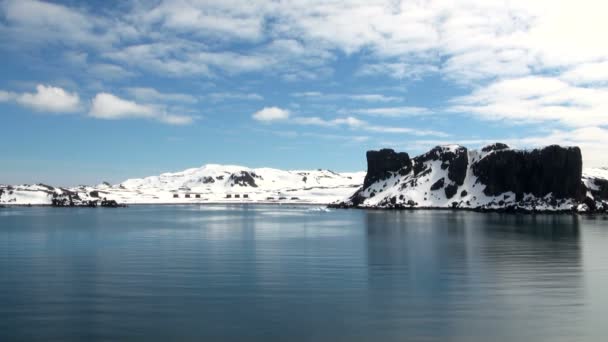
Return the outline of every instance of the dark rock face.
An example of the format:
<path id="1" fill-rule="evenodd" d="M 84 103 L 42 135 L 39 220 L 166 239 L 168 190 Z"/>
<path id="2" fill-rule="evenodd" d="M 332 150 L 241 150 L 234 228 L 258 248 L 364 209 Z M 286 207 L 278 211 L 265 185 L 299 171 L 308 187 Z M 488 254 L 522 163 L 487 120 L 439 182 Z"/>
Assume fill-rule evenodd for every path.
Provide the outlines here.
<path id="1" fill-rule="evenodd" d="M 468 150 L 464 147 L 460 147 L 454 152 L 447 152 L 443 154 L 443 160 L 442 169 L 446 162 L 448 163 L 448 177 L 459 186 L 463 184 L 465 179 L 468 166 Z"/>
<path id="2" fill-rule="evenodd" d="M 473 173 L 478 177 L 478 181 L 486 186 L 484 193 L 490 196 L 495 196 L 505 192 L 511 191 L 515 193 L 518 200 L 522 200 L 524 193 L 530 193 L 537 197 L 542 197 L 550 193 L 557 198 L 572 198 L 581 200 L 584 193 L 581 181 L 582 171 L 582 158 L 580 149 L 576 147 L 565 148 L 555 145 L 532 151 L 498 150 L 472 165 Z"/>
<path id="3" fill-rule="evenodd" d="M 468 150 L 464 147 L 460 146 L 454 151 L 441 146 L 436 146 L 428 152 L 414 158 L 415 165 L 414 166 L 414 172 L 416 176 L 426 169 L 424 163 L 430 161 L 434 161 L 441 160 L 442 162 L 441 167 L 443 170 L 448 169 L 448 178 L 458 185 L 462 185 L 466 176 L 468 165 Z"/>
<path id="4" fill-rule="evenodd" d="M 431 191 L 435 191 L 440 189 L 444 187 L 445 180 L 443 179 L 445 178 L 441 178 L 432 185 L 430 189 Z"/>
<path id="5" fill-rule="evenodd" d="M 233 183 L 234 185 L 245 186 L 257 187 L 255 180 L 253 175 L 246 171 L 240 171 L 242 172 L 238 173 L 231 174 L 230 179 Z"/>
<path id="6" fill-rule="evenodd" d="M 595 197 L 602 200 L 608 200 L 608 180 L 595 178 L 593 181 L 594 185 L 598 188 L 597 190 L 591 189 L 589 189 L 594 196 Z"/>
<path id="7" fill-rule="evenodd" d="M 208 177 L 203 177 L 201 180 L 201 182 L 204 184 L 208 184 L 213 183 L 216 181 L 212 178 L 214 177 L 206 176 Z"/>
<path id="8" fill-rule="evenodd" d="M 487 152 L 501 150 L 507 149 L 509 148 L 508 145 L 507 145 L 503 143 L 498 142 L 484 147 L 482 149 L 483 152 Z"/>
<path id="9" fill-rule="evenodd" d="M 102 200 L 100 205 L 103 207 L 107 207 L 114 208 L 120 207 L 120 205 L 114 200 L 109 200 L 103 199 L 105 200 Z"/>
<path id="10" fill-rule="evenodd" d="M 46 189 L 52 191 L 56 189 L 52 186 L 41 183 L 38 183 L 38 186 L 46 188 Z"/>
<path id="11" fill-rule="evenodd" d="M 448 184 L 444 189 L 446 196 L 446 198 L 450 199 L 451 198 L 457 193 L 458 187 L 457 185 L 453 184 Z"/>
<path id="12" fill-rule="evenodd" d="M 410 172 L 412 166 L 412 162 L 408 154 L 404 152 L 398 153 L 391 149 L 384 149 L 377 151 L 368 151 L 366 155 L 367 159 L 367 165 L 368 169 L 363 186 L 365 188 L 379 180 L 385 179 L 390 176 L 390 172 L 400 172 L 400 174 L 406 174 Z"/>

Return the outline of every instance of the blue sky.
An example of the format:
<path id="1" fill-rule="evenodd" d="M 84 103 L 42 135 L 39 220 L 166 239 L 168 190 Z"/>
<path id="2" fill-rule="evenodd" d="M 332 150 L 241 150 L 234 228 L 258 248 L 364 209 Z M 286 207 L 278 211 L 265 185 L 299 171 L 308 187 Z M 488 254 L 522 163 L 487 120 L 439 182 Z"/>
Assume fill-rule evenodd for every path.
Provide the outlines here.
<path id="1" fill-rule="evenodd" d="M 597 1 L 459 1 L 456 5 L 448 1 L 211 1 L 58 1 L 0 0 L 0 152 L 2 156 L 0 183 L 25 183 L 44 182 L 63 185 L 110 182 L 215 163 L 290 169 L 328 168 L 338 171 L 365 170 L 365 150 L 389 147 L 416 155 L 438 144 L 457 143 L 474 148 L 499 140 L 524 149 L 553 143 L 582 146 L 586 166 L 608 166 L 608 47 L 604 42 L 608 27 L 603 17 L 607 6 Z"/>

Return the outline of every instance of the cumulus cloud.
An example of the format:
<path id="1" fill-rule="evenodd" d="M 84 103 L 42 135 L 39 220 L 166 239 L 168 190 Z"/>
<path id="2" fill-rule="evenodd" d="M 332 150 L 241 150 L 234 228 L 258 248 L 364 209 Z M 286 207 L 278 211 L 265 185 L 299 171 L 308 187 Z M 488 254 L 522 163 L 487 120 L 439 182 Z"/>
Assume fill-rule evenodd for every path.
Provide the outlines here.
<path id="1" fill-rule="evenodd" d="M 170 114 L 165 112 L 159 108 L 151 105 L 141 104 L 120 98 L 112 94 L 106 93 L 99 93 L 93 98 L 89 114 L 90 116 L 101 119 L 116 120 L 120 119 L 137 118 L 153 119 L 165 123 L 175 125 L 185 125 L 193 122 L 193 118 L 188 116 Z"/>
<path id="2" fill-rule="evenodd" d="M 20 104 L 41 112 L 64 113 L 68 113 L 78 111 L 80 107 L 80 100 L 78 94 L 68 92 L 61 88 L 39 84 L 36 87 L 36 93 L 24 93 L 16 97 L 16 101 Z"/>
<path id="3" fill-rule="evenodd" d="M 259 121 L 263 122 L 267 122 L 280 121 L 288 119 L 290 115 L 290 111 L 288 110 L 277 107 L 264 107 L 264 108 L 254 113 L 252 116 L 253 119 Z"/>

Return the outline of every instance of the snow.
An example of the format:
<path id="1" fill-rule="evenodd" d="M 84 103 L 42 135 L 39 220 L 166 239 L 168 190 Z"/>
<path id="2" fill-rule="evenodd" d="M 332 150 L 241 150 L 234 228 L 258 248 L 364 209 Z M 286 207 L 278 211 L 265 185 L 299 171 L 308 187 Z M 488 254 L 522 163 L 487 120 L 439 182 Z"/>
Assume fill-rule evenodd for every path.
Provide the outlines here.
<path id="1" fill-rule="evenodd" d="M 338 173 L 328 170 L 298 170 L 288 171 L 270 168 L 259 168 L 255 169 L 234 165 L 207 164 L 199 168 L 193 168 L 182 171 L 137 179 L 129 179 L 119 184 L 112 185 L 104 184 L 67 188 L 51 188 L 40 185 L 1 186 L 0 204 L 42 205 L 51 203 L 53 196 L 71 192 L 77 193 L 82 200 L 92 200 L 104 198 L 126 204 L 197 203 L 284 203 L 327 204 L 348 198 L 360 187 L 366 172 Z M 255 182 L 251 184 L 238 179 L 246 174 Z M 93 196 L 91 192 L 98 192 L 99 198 Z"/>
<path id="2" fill-rule="evenodd" d="M 362 185 L 366 172 L 338 173 L 327 170 L 294 170 L 288 171 L 270 168 L 251 168 L 235 165 L 208 164 L 201 167 L 136 179 L 130 179 L 115 185 L 104 184 L 66 188 L 56 188 L 41 184 L 12 186 L 0 184 L 0 205 L 50 205 L 54 196 L 67 196 L 75 192 L 81 200 L 87 201 L 104 198 L 126 204 L 188 204 L 223 203 L 317 204 L 322 205 L 347 201 Z M 388 178 L 374 183 L 362 192 L 364 199 L 361 207 L 391 207 L 390 200 L 394 197 L 398 205 L 422 208 L 475 208 L 498 209 L 510 206 L 526 209 L 554 211 L 577 209 L 581 211 L 589 209 L 587 205 L 578 203 L 570 199 L 555 201 L 550 194 L 542 198 L 536 198 L 530 194 L 524 194 L 524 205 L 517 201 L 514 192 L 506 192 L 497 196 L 488 196 L 483 193 L 485 185 L 478 182 L 472 168 L 468 167 L 464 181 L 452 198 L 447 198 L 444 187 L 452 183 L 447 170 L 441 169 L 441 160 L 430 160 L 423 163 L 431 172 L 416 174 L 412 172 L 403 176 L 395 173 Z M 608 168 L 584 169 L 582 180 L 589 190 L 587 196 L 593 199 L 593 192 L 599 189 L 597 181 L 608 180 Z M 468 150 L 469 166 L 494 152 Z M 456 152 L 459 145 L 442 146 L 443 152 Z M 443 178 L 444 186 L 436 190 L 431 190 L 432 185 Z M 598 208 L 604 208 L 607 204 L 595 201 Z M 248 175 L 253 183 L 244 182 Z"/>

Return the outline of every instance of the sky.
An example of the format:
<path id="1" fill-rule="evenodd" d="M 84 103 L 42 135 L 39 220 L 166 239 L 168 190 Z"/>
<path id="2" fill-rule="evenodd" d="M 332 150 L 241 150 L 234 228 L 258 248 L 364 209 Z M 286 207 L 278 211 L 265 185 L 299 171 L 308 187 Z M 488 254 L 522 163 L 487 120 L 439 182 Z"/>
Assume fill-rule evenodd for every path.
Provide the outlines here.
<path id="1" fill-rule="evenodd" d="M 439 144 L 460 144 L 474 149 L 499 140 L 518 148 L 532 148 L 551 144 L 576 145 L 582 148 L 585 167 L 608 166 L 608 20 L 608 2 L 591 0 L 373 1 L 155 0 L 60 1 L 0 0 L 0 183 L 12 184 L 44 182 L 59 185 L 96 184 L 181 170 L 209 163 L 292 169 L 366 170 L 365 150 L 389 147 L 415 156 Z"/>

